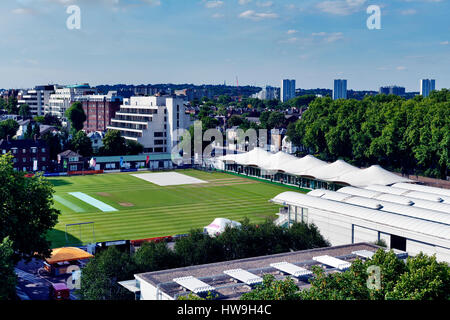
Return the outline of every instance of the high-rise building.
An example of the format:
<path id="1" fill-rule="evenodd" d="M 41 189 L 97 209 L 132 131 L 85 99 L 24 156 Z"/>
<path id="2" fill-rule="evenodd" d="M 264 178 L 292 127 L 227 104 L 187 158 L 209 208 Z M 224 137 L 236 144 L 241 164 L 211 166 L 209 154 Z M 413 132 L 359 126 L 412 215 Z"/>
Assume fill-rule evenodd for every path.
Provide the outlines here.
<path id="1" fill-rule="evenodd" d="M 424 97 L 428 97 L 432 91 L 434 91 L 436 87 L 435 86 L 435 80 L 431 79 L 422 79 L 420 82 L 420 94 Z"/>
<path id="2" fill-rule="evenodd" d="M 391 95 L 395 95 L 402 96 L 406 94 L 406 90 L 404 87 L 394 86 L 387 86 L 385 87 L 380 87 L 379 93 L 382 94 Z"/>
<path id="3" fill-rule="evenodd" d="M 295 92 L 296 86 L 296 82 L 295 80 L 291 80 L 286 79 L 282 80 L 280 96 L 281 100 L 281 102 L 285 102 L 293 98 L 295 98 L 296 94 Z"/>
<path id="4" fill-rule="evenodd" d="M 144 153 L 164 153 L 171 152 L 173 147 L 180 142 L 181 137 L 174 133 L 179 129 L 188 129 L 191 124 L 190 115 L 186 113 L 183 99 L 172 96 L 152 96 L 150 97 L 132 97 L 124 100 L 114 119 L 111 120 L 111 125 L 107 127 L 110 130 L 118 130 L 125 139 L 136 141 L 144 146 Z"/>
<path id="5" fill-rule="evenodd" d="M 73 102 L 75 102 L 75 98 L 80 96 L 87 95 L 92 95 L 97 93 L 97 88 L 92 88 L 87 84 L 82 85 L 75 85 L 64 87 L 56 88 L 55 93 L 50 95 L 49 102 L 45 106 L 45 114 L 49 114 L 57 117 L 61 119 L 65 122 L 65 114 L 66 110 L 70 107 Z"/>
<path id="6" fill-rule="evenodd" d="M 333 98 L 334 100 L 341 99 L 347 99 L 347 80 L 339 79 L 335 79 L 334 82 Z"/>
<path id="7" fill-rule="evenodd" d="M 77 101 L 82 103 L 83 108 L 87 118 L 84 124 L 84 130 L 87 132 L 95 132 L 99 131 L 102 132 L 106 131 L 108 125 L 111 125 L 111 121 L 115 116 L 117 111 L 119 110 L 123 100 L 123 98 L 117 95 L 117 92 L 112 91 L 105 95 L 90 95 L 78 96 L 74 98 L 75 103 Z"/>
<path id="8" fill-rule="evenodd" d="M 255 98 L 262 100 L 271 100 L 276 99 L 277 95 L 276 93 L 277 89 L 275 87 L 269 86 L 265 86 L 261 91 L 253 95 L 252 97 Z"/>
<path id="9" fill-rule="evenodd" d="M 32 116 L 40 116 L 44 115 L 44 111 L 45 105 L 49 104 L 50 95 L 55 92 L 55 86 L 51 85 L 47 85 L 45 86 L 37 86 L 31 90 L 23 90 L 19 92 L 18 97 L 18 105 L 20 106 L 26 104 L 30 107 L 30 111 Z"/>

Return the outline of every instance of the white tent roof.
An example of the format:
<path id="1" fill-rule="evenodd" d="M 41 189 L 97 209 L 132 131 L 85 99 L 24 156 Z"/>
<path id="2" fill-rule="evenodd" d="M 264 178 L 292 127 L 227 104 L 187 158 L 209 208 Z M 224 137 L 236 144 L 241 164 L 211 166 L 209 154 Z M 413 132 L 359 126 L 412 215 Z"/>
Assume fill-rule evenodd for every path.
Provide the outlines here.
<path id="1" fill-rule="evenodd" d="M 411 180 L 401 177 L 395 174 L 384 169 L 378 165 L 374 165 L 369 168 L 358 171 L 351 172 L 340 176 L 334 181 L 339 182 L 343 182 L 353 186 L 364 187 L 372 184 L 389 185 L 401 182 L 412 182 Z"/>
<path id="2" fill-rule="evenodd" d="M 354 172 L 359 172 L 362 170 L 354 166 L 353 166 L 342 160 L 337 160 L 336 162 L 327 165 L 314 168 L 309 171 L 308 175 L 315 177 L 316 179 L 328 181 L 335 181 L 340 176 Z"/>
<path id="3" fill-rule="evenodd" d="M 388 212 L 366 208 L 342 202 L 334 201 L 311 196 L 295 192 L 285 192 L 272 199 L 272 202 L 283 205 L 292 205 L 307 208 L 311 208 L 330 212 L 353 219 L 357 219 L 359 224 L 374 227 L 374 223 L 380 231 L 391 233 L 392 228 L 396 229 L 407 237 L 415 238 L 415 239 L 426 242 L 433 241 L 435 244 L 437 241 L 441 242 L 446 246 L 450 246 L 450 226 L 443 224 Z"/>
<path id="4" fill-rule="evenodd" d="M 271 155 L 270 156 L 265 163 L 262 164 L 261 168 L 270 171 L 277 171 L 281 169 L 284 165 L 293 161 L 295 161 L 300 160 L 296 157 L 288 154 L 284 152 L 278 152 L 278 153 Z"/>
<path id="5" fill-rule="evenodd" d="M 313 169 L 320 167 L 326 166 L 328 163 L 318 159 L 310 155 L 305 156 L 305 157 L 291 161 L 281 166 L 280 170 L 291 174 L 300 175 L 304 175 L 309 176 L 309 172 Z"/>

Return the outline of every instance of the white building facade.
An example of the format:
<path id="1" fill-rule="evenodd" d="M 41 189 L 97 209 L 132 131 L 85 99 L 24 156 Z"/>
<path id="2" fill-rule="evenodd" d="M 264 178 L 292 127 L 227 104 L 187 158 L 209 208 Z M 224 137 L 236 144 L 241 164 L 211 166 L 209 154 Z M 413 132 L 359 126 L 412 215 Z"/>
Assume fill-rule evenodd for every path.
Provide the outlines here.
<path id="1" fill-rule="evenodd" d="M 75 98 L 86 95 L 91 95 L 97 93 L 97 89 L 93 88 L 86 84 L 84 85 L 78 85 L 56 88 L 55 93 L 50 95 L 49 102 L 45 106 L 45 114 L 49 114 L 63 120 L 64 123 L 65 117 L 65 112 L 76 100 Z"/>
<path id="2" fill-rule="evenodd" d="M 187 129 L 192 125 L 190 115 L 186 111 L 183 99 L 170 96 L 152 96 L 150 97 L 132 97 L 124 100 L 123 104 L 108 128 L 108 130 L 115 130 L 120 131 L 122 136 L 126 139 L 136 141 L 144 146 L 144 153 L 164 153 L 171 152 L 174 146 L 178 144 L 181 137 L 175 133 L 177 129 Z"/>
<path id="3" fill-rule="evenodd" d="M 55 92 L 55 87 L 50 85 L 48 86 L 38 86 L 31 90 L 22 90 L 19 94 L 18 105 L 20 106 L 26 104 L 30 107 L 30 111 L 32 116 L 40 116 L 44 115 L 44 111 L 45 107 L 49 102 L 51 94 Z"/>

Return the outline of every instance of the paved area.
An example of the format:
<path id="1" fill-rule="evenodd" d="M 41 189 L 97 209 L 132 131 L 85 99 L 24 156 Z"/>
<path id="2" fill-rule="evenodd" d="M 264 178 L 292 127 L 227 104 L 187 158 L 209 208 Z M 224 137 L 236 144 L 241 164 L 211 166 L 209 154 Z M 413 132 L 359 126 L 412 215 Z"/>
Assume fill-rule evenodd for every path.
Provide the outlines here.
<path id="1" fill-rule="evenodd" d="M 43 269 L 43 262 L 35 259 L 33 259 L 29 264 L 22 261 L 17 264 L 15 271 L 18 277 L 18 283 L 17 285 L 19 297 L 23 300 L 49 300 L 49 287 L 51 283 L 65 283 L 69 275 L 65 276 L 52 276 Z M 71 299 L 76 301 L 76 296 L 71 292 Z"/>
<path id="2" fill-rule="evenodd" d="M 179 185 L 200 184 L 208 183 L 208 182 L 192 177 L 174 172 L 166 172 L 162 173 L 155 173 L 137 174 L 133 174 L 132 176 L 149 182 L 161 186 L 175 186 Z"/>

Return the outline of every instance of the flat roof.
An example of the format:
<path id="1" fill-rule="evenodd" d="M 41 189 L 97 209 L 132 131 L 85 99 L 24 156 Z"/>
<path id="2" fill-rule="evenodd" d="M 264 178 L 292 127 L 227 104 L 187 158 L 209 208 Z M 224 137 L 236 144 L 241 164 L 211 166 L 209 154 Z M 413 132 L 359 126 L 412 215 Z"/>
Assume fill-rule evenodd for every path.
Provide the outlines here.
<path id="1" fill-rule="evenodd" d="M 280 274 L 280 270 L 271 266 L 271 264 L 286 262 L 298 267 L 308 270 L 314 265 L 320 265 L 320 263 L 313 260 L 314 257 L 327 255 L 341 259 L 350 262 L 358 257 L 351 252 L 363 250 L 374 252 L 381 248 L 373 244 L 363 243 L 354 244 L 284 253 L 216 263 L 138 274 L 135 275 L 136 279 L 147 282 L 155 287 L 159 287 L 161 291 L 175 299 L 179 296 L 187 294 L 174 279 L 186 277 L 194 277 L 207 285 L 215 288 L 215 293 L 219 293 L 219 299 L 228 300 L 239 299 L 242 294 L 251 291 L 251 286 L 243 282 L 235 283 L 236 278 L 224 273 L 226 271 L 240 269 L 262 278 L 265 275 L 270 274 L 274 275 L 276 279 L 281 280 L 289 276 L 294 279 L 297 285 L 302 288 L 306 288 L 310 285 L 306 279 L 302 280 L 295 278 L 290 275 Z M 340 270 L 328 270 L 328 272 L 337 272 Z"/>

